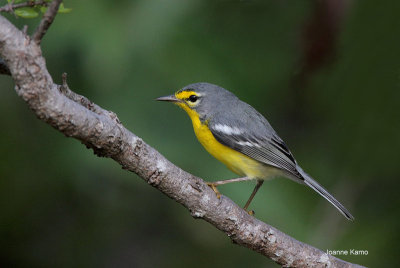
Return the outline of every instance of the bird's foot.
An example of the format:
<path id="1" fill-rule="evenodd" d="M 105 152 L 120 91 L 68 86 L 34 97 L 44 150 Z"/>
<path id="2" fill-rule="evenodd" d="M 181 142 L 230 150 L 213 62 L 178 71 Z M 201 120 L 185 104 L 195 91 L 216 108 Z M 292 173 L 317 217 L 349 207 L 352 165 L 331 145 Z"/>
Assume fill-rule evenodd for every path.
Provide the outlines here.
<path id="1" fill-rule="evenodd" d="M 220 199 L 221 195 L 222 194 L 218 191 L 217 186 L 217 184 L 211 182 L 207 182 L 207 184 L 215 193 L 218 199 Z"/>
<path id="2" fill-rule="evenodd" d="M 247 211 L 248 214 L 252 216 L 256 215 L 255 214 L 254 210 L 248 210 L 250 211 L 244 210 Z"/>

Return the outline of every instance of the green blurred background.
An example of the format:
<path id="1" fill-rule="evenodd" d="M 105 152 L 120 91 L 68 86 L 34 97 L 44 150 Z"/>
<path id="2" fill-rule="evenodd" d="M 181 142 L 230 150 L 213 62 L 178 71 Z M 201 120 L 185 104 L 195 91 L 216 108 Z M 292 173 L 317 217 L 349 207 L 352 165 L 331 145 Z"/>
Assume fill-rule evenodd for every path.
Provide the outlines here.
<path id="1" fill-rule="evenodd" d="M 400 37 L 400 1 L 339 1 L 331 0 L 309 1 L 227 1 L 195 0 L 83 1 L 65 1 L 65 6 L 73 9 L 72 13 L 59 15 L 43 40 L 42 46 L 48 69 L 57 83 L 61 83 L 61 74 L 67 71 L 71 88 L 103 107 L 116 112 L 123 124 L 181 168 L 208 180 L 226 179 L 237 176 L 205 152 L 196 140 L 188 117 L 176 107 L 153 101 L 155 97 L 169 94 L 189 83 L 205 81 L 223 86 L 264 114 L 288 145 L 303 168 L 334 194 L 357 217 L 354 223 L 348 222 L 326 201 L 308 188 L 284 179 L 271 180 L 264 185 L 252 204 L 258 218 L 302 241 L 324 250 L 368 250 L 368 256 L 338 256 L 346 260 L 369 266 L 381 267 L 399 264 L 399 163 Z M 109 159 L 99 158 L 77 141 L 67 138 L 36 118 L 14 91 L 12 78 L 0 75 L 0 121 L 2 125 L 0 136 L 0 266 L 6 267 L 277 267 L 272 261 L 247 249 L 233 245 L 226 236 L 204 221 L 193 219 L 185 209 Z M 253 187 L 253 182 L 223 186 L 220 190 L 240 205 L 244 204 Z M 8 16 L 19 28 L 28 23 L 31 33 L 40 20 L 26 20 Z"/>

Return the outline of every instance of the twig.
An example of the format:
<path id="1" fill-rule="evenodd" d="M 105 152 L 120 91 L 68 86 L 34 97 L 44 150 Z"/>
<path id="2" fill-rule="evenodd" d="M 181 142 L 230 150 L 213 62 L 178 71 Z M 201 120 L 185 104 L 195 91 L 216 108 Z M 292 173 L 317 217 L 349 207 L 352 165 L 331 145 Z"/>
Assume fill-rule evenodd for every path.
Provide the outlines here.
<path id="1" fill-rule="evenodd" d="M 59 6 L 62 1 L 63 0 L 53 0 L 50 5 L 49 5 L 45 14 L 44 14 L 42 19 L 38 27 L 32 37 L 35 43 L 39 45 L 40 44 L 43 37 L 46 33 L 48 29 L 51 25 L 57 13 Z"/>
<path id="2" fill-rule="evenodd" d="M 78 94 L 70 90 L 70 89 L 67 83 L 67 73 L 63 73 L 62 76 L 62 84 L 59 88 L 60 92 L 73 101 L 80 104 L 89 110 L 99 115 L 101 115 L 112 116 L 116 122 L 120 123 L 120 121 L 117 116 L 116 114 L 111 111 L 107 111 L 102 108 L 91 101 L 84 96 Z"/>
<path id="3" fill-rule="evenodd" d="M 27 35 L 28 29 L 28 25 L 24 25 L 22 31 L 25 35 Z"/>
<path id="4" fill-rule="evenodd" d="M 14 9 L 20 8 L 22 7 L 26 7 L 43 6 L 47 6 L 48 4 L 49 3 L 43 0 L 38 0 L 40 1 L 28 1 L 23 3 L 13 4 L 14 3 L 7 4 L 2 7 L 0 7 L 0 12 L 4 12 L 13 13 Z"/>
<path id="5" fill-rule="evenodd" d="M 134 134 L 128 130 L 109 113 L 100 107 L 96 106 L 100 111 L 94 112 L 75 97 L 72 91 L 66 94 L 62 91 L 70 91 L 66 83 L 65 75 L 62 88 L 54 83 L 52 78 L 48 72 L 40 48 L 35 42 L 25 43 L 26 36 L 7 20 L 0 15 L 0 55 L 8 64 L 16 84 L 15 88 L 19 96 L 23 99 L 36 115 L 40 119 L 66 135 L 79 140 L 94 151 L 98 155 L 112 158 L 124 168 L 137 174 L 148 183 L 187 208 L 193 217 L 205 220 L 226 234 L 235 243 L 255 251 L 286 267 L 360 267 L 360 266 L 346 262 L 291 237 L 250 215 L 228 198 L 222 195 L 219 200 L 213 191 L 200 179 L 180 169 Z"/>

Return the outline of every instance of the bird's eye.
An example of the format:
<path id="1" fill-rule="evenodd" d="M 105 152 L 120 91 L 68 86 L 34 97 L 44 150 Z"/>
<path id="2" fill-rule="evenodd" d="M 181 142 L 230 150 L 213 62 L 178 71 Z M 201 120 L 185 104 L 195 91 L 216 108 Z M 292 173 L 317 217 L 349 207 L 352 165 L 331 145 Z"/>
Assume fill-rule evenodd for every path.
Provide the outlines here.
<path id="1" fill-rule="evenodd" d="M 189 96 L 188 100 L 193 103 L 197 101 L 198 100 L 198 96 L 194 95 L 190 95 L 192 96 Z"/>

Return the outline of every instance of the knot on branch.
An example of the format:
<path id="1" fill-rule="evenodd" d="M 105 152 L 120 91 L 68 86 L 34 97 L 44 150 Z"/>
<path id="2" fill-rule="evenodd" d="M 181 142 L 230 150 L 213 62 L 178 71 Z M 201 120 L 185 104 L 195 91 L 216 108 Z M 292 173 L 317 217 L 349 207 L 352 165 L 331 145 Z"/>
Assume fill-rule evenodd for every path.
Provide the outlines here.
<path id="1" fill-rule="evenodd" d="M 9 75 L 11 75 L 11 73 L 8 67 L 4 61 L 5 60 L 0 59 L 0 74 Z"/>
<path id="2" fill-rule="evenodd" d="M 197 219 L 204 218 L 204 217 L 206 213 L 205 211 L 199 210 L 190 210 L 190 213 L 193 218 Z"/>

